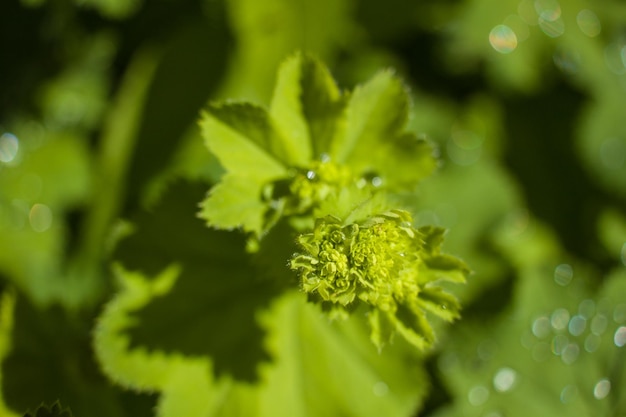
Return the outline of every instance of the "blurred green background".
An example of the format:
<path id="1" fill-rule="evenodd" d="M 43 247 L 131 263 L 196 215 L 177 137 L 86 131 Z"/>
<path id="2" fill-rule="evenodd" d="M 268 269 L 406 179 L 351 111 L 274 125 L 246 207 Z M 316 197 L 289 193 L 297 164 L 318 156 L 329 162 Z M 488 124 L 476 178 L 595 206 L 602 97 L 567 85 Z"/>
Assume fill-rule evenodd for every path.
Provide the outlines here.
<path id="1" fill-rule="evenodd" d="M 0 9 L 0 273 L 3 296 L 0 330 L 2 413 L 19 413 L 60 397 L 79 416 L 150 415 L 156 395 L 129 393 L 105 379 L 91 353 L 91 331 L 96 317 L 115 289 L 109 268 L 113 249 L 125 226 L 120 220 L 151 206 L 173 178 L 214 182 L 222 171 L 204 149 L 196 123 L 202 106 L 210 100 L 243 99 L 268 105 L 278 63 L 296 50 L 310 51 L 326 62 L 341 87 L 352 88 L 382 68 L 393 67 L 410 87 L 414 104 L 409 128 L 435 143 L 441 159 L 440 170 L 408 198 L 418 223 L 448 227 L 446 250 L 465 259 L 475 272 L 460 294 L 464 307 L 463 320 L 444 331 L 436 352 L 425 359 L 430 390 L 411 415 L 430 416 L 626 416 L 626 3 L 620 0 L 385 0 L 4 0 Z"/>

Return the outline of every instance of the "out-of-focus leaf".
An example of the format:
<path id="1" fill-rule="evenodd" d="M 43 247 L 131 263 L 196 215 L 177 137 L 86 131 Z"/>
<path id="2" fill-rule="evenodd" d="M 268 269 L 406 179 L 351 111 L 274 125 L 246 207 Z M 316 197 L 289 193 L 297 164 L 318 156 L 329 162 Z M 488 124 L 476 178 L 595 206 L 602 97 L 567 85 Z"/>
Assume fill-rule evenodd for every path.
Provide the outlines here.
<path id="1" fill-rule="evenodd" d="M 228 14 L 238 48 L 235 52 L 230 68 L 228 77 L 223 86 L 221 96 L 265 102 L 271 94 L 276 68 L 285 57 L 297 50 L 310 52 L 324 60 L 332 62 L 341 46 L 351 44 L 357 32 L 351 14 L 351 2 L 344 0 L 305 0 L 297 2 L 282 0 L 260 3 L 254 0 L 234 0 L 227 2 Z"/>
<path id="2" fill-rule="evenodd" d="M 85 144 L 72 135 L 50 132 L 34 123 L 24 125 L 13 133 L 3 133 L 0 142 L 11 141 L 16 152 L 11 160 L 0 162 L 0 241 L 0 270 L 35 302 L 44 305 L 56 300 L 71 303 L 76 297 L 80 297 L 80 289 L 63 287 L 63 262 L 67 241 L 67 230 L 65 216 L 69 210 L 74 209 L 87 199 L 91 182 L 90 158 Z"/>
<path id="3" fill-rule="evenodd" d="M 36 410 L 32 412 L 27 412 L 23 417 L 72 417 L 73 415 L 68 408 L 63 408 L 58 401 L 53 404 L 49 406 L 44 404 L 36 408 Z"/>
<path id="4" fill-rule="evenodd" d="M 0 362 L 3 362 L 9 353 L 11 349 L 14 320 L 15 294 L 10 292 L 4 291 L 0 300 Z M 19 414 L 9 409 L 4 398 L 4 395 L 0 395 L 0 415 L 8 417 L 18 417 Z M 4 378 L 2 371 L 0 369 L 0 384 L 3 384 Z"/>
<path id="5" fill-rule="evenodd" d="M 138 129 L 133 157 L 130 162 L 127 183 L 127 206 L 133 208 L 144 196 L 143 191 L 148 182 L 152 180 L 170 163 L 189 127 L 196 122 L 199 110 L 206 102 L 221 80 L 228 52 L 227 47 L 227 35 L 222 15 L 217 14 L 209 24 L 205 16 L 198 15 L 189 20 L 174 33 L 163 49 L 160 61 L 149 89 Z"/>
<path id="6" fill-rule="evenodd" d="M 178 354 L 165 354 L 161 352 L 147 352 L 145 348 L 131 349 L 129 337 L 124 333 L 136 322 L 131 313 L 147 305 L 153 298 L 168 292 L 176 280 L 180 270 L 171 266 L 149 280 L 139 273 L 129 273 L 118 267 L 116 272 L 121 285 L 120 293 L 109 303 L 101 316 L 95 332 L 94 345 L 96 356 L 105 374 L 116 383 L 124 387 L 143 392 L 159 392 L 160 396 L 156 416 L 161 417 L 185 416 L 190 417 L 211 416 L 213 410 L 219 407 L 224 389 L 215 384 L 212 377 L 213 372 L 211 362 L 206 358 L 186 358 Z"/>
<path id="7" fill-rule="evenodd" d="M 397 346 L 391 346 L 380 354 L 370 342 L 367 328 L 354 319 L 332 323 L 317 306 L 305 302 L 301 294 L 291 293 L 280 299 L 263 319 L 270 332 L 268 344 L 275 359 L 275 363 L 263 365 L 263 382 L 259 398 L 260 416 L 310 417 L 323 416 L 410 416 L 420 407 L 421 401 L 428 388 L 420 360 L 411 353 L 412 349 L 398 339 Z"/>
<path id="8" fill-rule="evenodd" d="M 292 59 L 285 61 L 279 71 L 281 75 L 278 79 L 273 93 L 270 113 L 277 128 L 285 139 L 285 146 L 288 150 L 289 157 L 285 159 L 291 161 L 296 165 L 305 166 L 312 159 L 318 159 L 330 149 L 330 144 L 341 124 L 345 100 L 341 100 L 341 94 L 328 69 L 318 61 L 305 56 L 300 59 Z"/>
<path id="9" fill-rule="evenodd" d="M 622 296 L 626 290 L 626 276 L 623 271 L 614 271 L 599 291 L 595 292 L 587 286 L 589 270 L 581 265 L 569 265 L 552 238 L 534 226 L 521 234 L 512 235 L 504 231 L 499 240 L 508 256 L 520 250 L 522 256 L 515 255 L 519 271 L 513 304 L 503 315 L 488 322 L 466 322 L 453 330 L 455 339 L 462 339 L 464 344 L 450 344 L 445 347 L 439 361 L 440 372 L 456 399 L 452 406 L 434 415 L 441 416 L 483 416 L 491 412 L 514 417 L 532 414 L 548 416 L 576 415 L 581 416 L 611 415 L 623 413 L 625 404 L 623 400 L 626 333 L 626 305 Z M 524 246 L 544 247 L 533 256 L 529 256 Z"/>
<path id="10" fill-rule="evenodd" d="M 154 275 L 173 262 L 180 265 L 180 275 L 171 291 L 153 300 L 145 307 L 134 314 L 140 325 L 128 329 L 131 346 L 195 356 L 203 355 L 211 358 L 215 371 L 218 375 L 227 374 L 239 379 L 254 380 L 256 376 L 256 364 L 268 358 L 262 346 L 263 331 L 256 322 L 257 311 L 265 306 L 275 293 L 277 285 L 255 267 L 250 256 L 245 251 L 245 237 L 240 233 L 207 229 L 195 214 L 195 210 L 204 193 L 204 185 L 180 183 L 170 186 L 159 204 L 149 211 L 139 213 L 134 220 L 135 233 L 120 243 L 113 256 L 128 268 Z"/>
<path id="11" fill-rule="evenodd" d="M 35 306 L 25 297 L 20 297 L 16 301 L 10 344 L 12 348 L 2 363 L 2 393 L 8 407 L 17 412 L 24 412 L 43 403 L 51 404 L 58 400 L 65 406 L 70 407 L 77 416 L 87 415 L 97 417 L 138 415 L 134 407 L 138 403 L 145 410 L 150 407 L 151 399 L 122 392 L 109 384 L 103 376 L 93 358 L 90 347 L 91 321 L 68 316 L 59 306 L 42 310 Z"/>

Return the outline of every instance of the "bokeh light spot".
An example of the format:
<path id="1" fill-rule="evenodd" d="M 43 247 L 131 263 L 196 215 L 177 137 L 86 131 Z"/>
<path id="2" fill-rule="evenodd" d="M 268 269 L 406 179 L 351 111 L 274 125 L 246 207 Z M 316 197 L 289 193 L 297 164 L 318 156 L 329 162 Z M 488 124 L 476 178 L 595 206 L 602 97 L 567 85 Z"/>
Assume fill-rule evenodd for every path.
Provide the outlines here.
<path id="1" fill-rule="evenodd" d="M 624 347 L 626 344 L 626 327 L 622 326 L 617 329 L 614 336 L 614 342 L 616 346 L 620 347 Z"/>
<path id="2" fill-rule="evenodd" d="M 594 37 L 600 34 L 601 30 L 601 24 L 596 14 L 592 11 L 587 9 L 582 9 L 577 15 L 576 21 L 581 31 L 586 35 L 590 37 Z"/>
<path id="3" fill-rule="evenodd" d="M 580 351 L 578 344 L 574 343 L 570 343 L 564 347 L 561 353 L 561 358 L 564 363 L 568 365 L 573 364 L 577 359 L 579 355 Z"/>
<path id="4" fill-rule="evenodd" d="M 589 299 L 584 299 L 579 305 L 578 311 L 580 315 L 586 319 L 590 319 L 593 315 L 595 312 L 595 303 L 593 300 Z"/>
<path id="5" fill-rule="evenodd" d="M 498 52 L 503 54 L 507 54 L 512 52 L 516 49 L 518 42 L 517 37 L 515 33 L 509 26 L 502 24 L 494 27 L 491 31 L 489 35 L 489 41 L 492 47 Z"/>
<path id="6" fill-rule="evenodd" d="M 484 386 L 480 385 L 474 387 L 469 391 L 468 396 L 468 400 L 471 405 L 478 406 L 483 405 L 488 399 L 490 394 L 489 389 Z"/>
<path id="7" fill-rule="evenodd" d="M 13 161 L 17 154 L 19 149 L 19 143 L 18 138 L 14 135 L 10 133 L 4 133 L 0 138 L 0 162 L 9 163 Z"/>
<path id="8" fill-rule="evenodd" d="M 554 275 L 554 279 L 556 283 L 562 286 L 567 286 L 572 281 L 573 275 L 573 268 L 568 264 L 559 264 L 555 269 Z"/>
<path id="9" fill-rule="evenodd" d="M 550 322 L 552 326 L 555 330 L 561 330 L 565 329 L 568 325 L 570 319 L 570 315 L 567 309 L 561 308 L 556 310 L 552 313 Z"/>
<path id="10" fill-rule="evenodd" d="M 506 392 L 511 390 L 515 386 L 517 379 L 517 375 L 516 371 L 507 367 L 499 369 L 493 379 L 493 384 L 496 391 L 501 392 Z"/>
<path id="11" fill-rule="evenodd" d="M 596 351 L 600 346 L 601 340 L 600 336 L 593 334 L 589 334 L 585 339 L 584 346 L 585 350 L 590 353 L 592 353 Z"/>
<path id="12" fill-rule="evenodd" d="M 565 26 L 563 21 L 560 17 L 554 20 L 547 20 L 541 17 L 540 16 L 539 22 L 539 26 L 543 32 L 543 33 L 552 38 L 558 37 L 564 34 L 565 30 Z"/>
<path id="13" fill-rule="evenodd" d="M 603 334 L 607 328 L 608 320 L 603 314 L 598 314 L 592 319 L 590 329 L 592 333 L 599 336 Z"/>
<path id="14" fill-rule="evenodd" d="M 565 404 L 567 404 L 573 402 L 578 394 L 578 390 L 576 386 L 574 385 L 568 385 L 562 389 L 560 396 L 560 401 Z"/>
<path id="15" fill-rule="evenodd" d="M 29 218 L 30 224 L 33 230 L 37 232 L 44 232 L 50 228 L 52 224 L 53 218 L 52 212 L 50 208 L 46 205 L 37 203 L 33 205 L 29 213 Z"/>
<path id="16" fill-rule="evenodd" d="M 598 381 L 594 388 L 594 389 L 593 393 L 595 398 L 599 400 L 602 399 L 606 398 L 610 392 L 611 388 L 611 384 L 609 380 L 607 379 L 603 379 L 599 381 Z"/>
<path id="17" fill-rule="evenodd" d="M 549 336 L 551 332 L 550 321 L 547 317 L 543 316 L 538 318 L 533 322 L 532 329 L 533 334 L 538 338 L 543 339 Z"/>
<path id="18" fill-rule="evenodd" d="M 574 336 L 579 336 L 585 331 L 586 325 L 586 320 L 583 316 L 579 315 L 574 315 L 571 319 L 569 323 L 568 329 L 570 333 Z"/>
<path id="19" fill-rule="evenodd" d="M 603 165 L 610 170 L 618 170 L 622 168 L 626 161 L 626 141 L 617 137 L 610 137 L 603 142 L 600 148 L 600 155 Z"/>
<path id="20" fill-rule="evenodd" d="M 626 304 L 620 304 L 615 307 L 615 308 L 613 312 L 613 318 L 616 323 L 620 324 L 625 321 L 626 321 Z"/>
<path id="21" fill-rule="evenodd" d="M 372 390 L 374 394 L 374 395 L 378 397 L 382 397 L 387 395 L 389 391 L 388 385 L 384 382 L 383 381 L 379 381 L 374 384 Z"/>

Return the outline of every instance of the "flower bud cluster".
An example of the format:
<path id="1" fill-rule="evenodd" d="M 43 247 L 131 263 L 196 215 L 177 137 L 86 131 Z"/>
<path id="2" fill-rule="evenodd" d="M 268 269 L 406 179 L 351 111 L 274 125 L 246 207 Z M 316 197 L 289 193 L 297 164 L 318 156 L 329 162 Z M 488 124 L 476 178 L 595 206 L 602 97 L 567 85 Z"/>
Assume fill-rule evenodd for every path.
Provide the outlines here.
<path id="1" fill-rule="evenodd" d="M 417 279 L 420 260 L 419 254 L 422 243 L 419 232 L 410 225 L 411 217 L 406 211 L 395 210 L 370 218 L 366 222 L 343 225 L 339 219 L 329 216 L 318 220 L 312 233 L 300 235 L 299 242 L 305 253 L 295 255 L 290 264 L 291 268 L 300 272 L 302 287 L 306 293 L 316 293 L 325 301 L 345 306 L 357 299 L 381 310 L 392 314 L 396 311 L 398 303 L 402 304 L 418 296 L 419 288 Z"/>

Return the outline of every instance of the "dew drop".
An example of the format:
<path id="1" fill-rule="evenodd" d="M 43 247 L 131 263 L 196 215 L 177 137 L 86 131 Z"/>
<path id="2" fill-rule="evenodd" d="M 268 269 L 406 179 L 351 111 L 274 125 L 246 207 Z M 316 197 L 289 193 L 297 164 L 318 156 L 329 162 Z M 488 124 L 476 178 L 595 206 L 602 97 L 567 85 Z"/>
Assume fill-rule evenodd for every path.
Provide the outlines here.
<path id="1" fill-rule="evenodd" d="M 468 395 L 468 400 L 472 406 L 479 406 L 484 404 L 488 400 L 490 393 L 488 388 L 484 386 L 481 385 L 473 387 L 469 392 Z"/>
<path id="2" fill-rule="evenodd" d="M 614 335 L 614 342 L 617 347 L 622 347 L 626 345 L 626 327 L 622 326 L 616 330 L 616 331 Z"/>
<path id="3" fill-rule="evenodd" d="M 493 379 L 493 384 L 496 391 L 501 392 L 506 392 L 511 390 L 515 386 L 517 379 L 517 375 L 516 371 L 508 367 L 504 367 L 499 369 Z"/>
<path id="4" fill-rule="evenodd" d="M 611 384 L 609 380 L 605 378 L 597 382 L 594 388 L 594 389 L 593 393 L 595 398 L 599 400 L 606 398 L 609 394 L 611 389 Z"/>
<path id="5" fill-rule="evenodd" d="M 306 174 L 307 179 L 312 180 L 316 177 L 316 175 L 315 171 L 311 170 L 308 170 Z"/>

